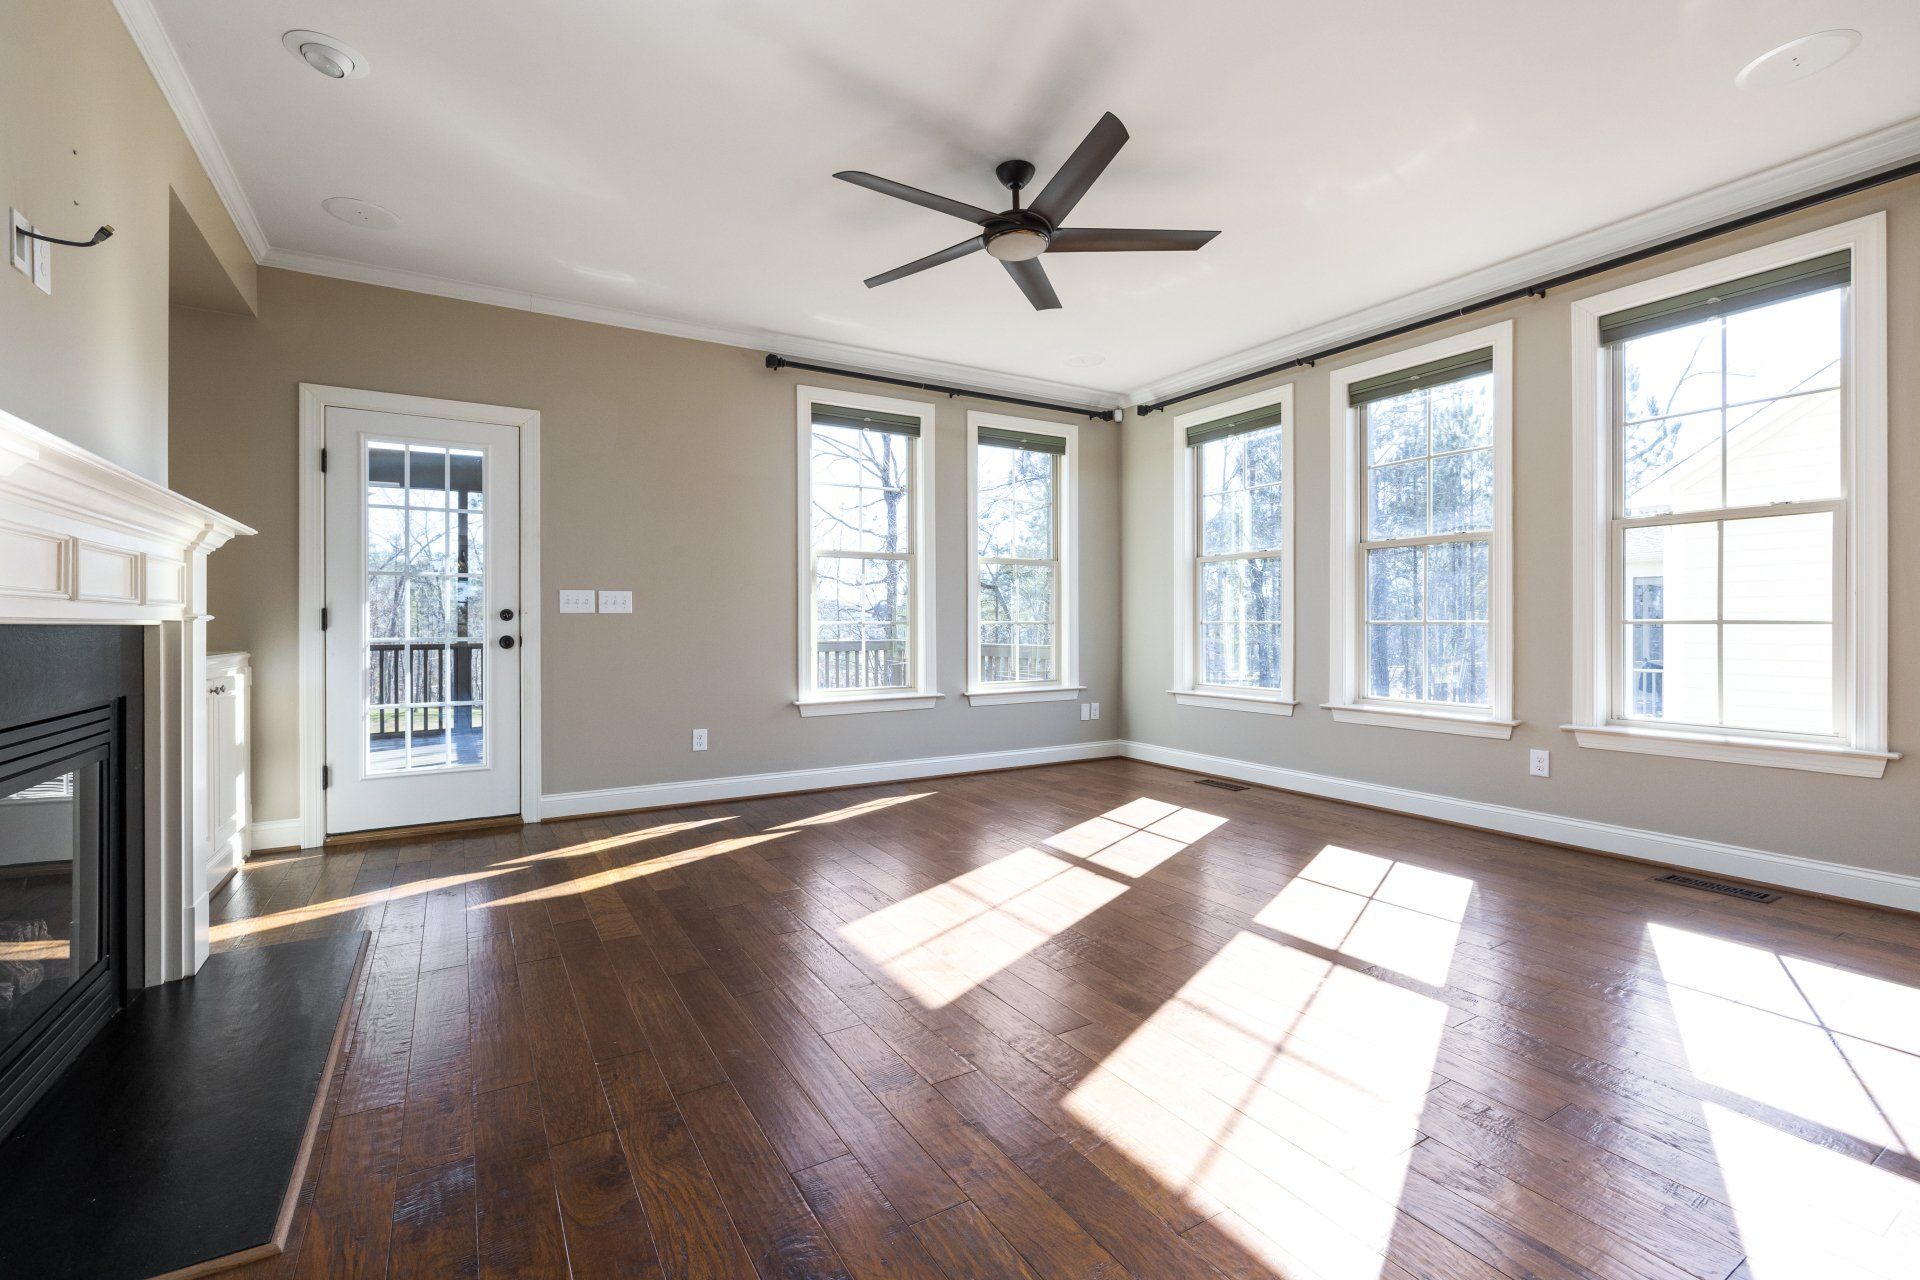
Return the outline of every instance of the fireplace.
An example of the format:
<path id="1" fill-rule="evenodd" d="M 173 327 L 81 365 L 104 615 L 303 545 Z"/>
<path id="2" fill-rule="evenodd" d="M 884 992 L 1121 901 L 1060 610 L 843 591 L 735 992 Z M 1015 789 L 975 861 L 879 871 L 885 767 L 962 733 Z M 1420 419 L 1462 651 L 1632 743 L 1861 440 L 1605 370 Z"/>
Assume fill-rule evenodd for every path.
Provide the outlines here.
<path id="1" fill-rule="evenodd" d="M 131 850 L 141 848 L 141 714 L 144 638 L 139 628 L 63 626 L 0 627 L 0 1133 L 2 1137 L 124 1003 L 141 979 L 136 921 L 128 911 Z"/>

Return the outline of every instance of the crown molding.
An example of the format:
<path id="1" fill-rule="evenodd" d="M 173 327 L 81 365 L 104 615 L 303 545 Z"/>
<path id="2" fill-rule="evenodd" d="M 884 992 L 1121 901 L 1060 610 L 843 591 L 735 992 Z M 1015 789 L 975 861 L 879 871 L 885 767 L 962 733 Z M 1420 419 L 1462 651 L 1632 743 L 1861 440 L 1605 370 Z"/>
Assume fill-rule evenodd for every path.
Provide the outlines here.
<path id="1" fill-rule="evenodd" d="M 179 123 L 209 179 L 256 263 L 263 261 L 271 246 L 155 8 L 151 0 L 113 0 L 113 4 Z"/>
<path id="2" fill-rule="evenodd" d="M 1920 156 L 1920 116 L 1421 290 L 1164 377 L 1134 390 L 1127 398 L 1129 405 L 1156 402 L 1187 389 L 1217 382 L 1534 283 L 1907 162 Z"/>
<path id="3" fill-rule="evenodd" d="M 744 326 L 721 326 L 636 311 L 576 302 L 443 276 L 276 248 L 268 251 L 261 261 L 263 266 L 587 322 L 748 349 L 773 352 L 795 359 L 828 362 L 886 376 L 914 378 L 964 386 L 975 390 L 1083 405 L 1091 412 L 1122 408 L 1127 401 L 1116 391 L 998 372 L 976 367 Z"/>

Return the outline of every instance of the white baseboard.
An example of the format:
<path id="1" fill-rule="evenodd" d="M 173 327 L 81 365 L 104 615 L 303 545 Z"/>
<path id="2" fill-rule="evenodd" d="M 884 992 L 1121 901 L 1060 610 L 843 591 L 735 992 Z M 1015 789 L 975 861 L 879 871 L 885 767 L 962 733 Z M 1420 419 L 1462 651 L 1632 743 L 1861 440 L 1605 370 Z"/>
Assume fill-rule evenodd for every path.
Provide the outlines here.
<path id="1" fill-rule="evenodd" d="M 861 785 L 1110 757 L 1122 754 L 1122 743 L 1107 740 L 1083 743 L 731 776 L 542 795 L 543 819 L 627 810 L 699 804 L 756 796 Z"/>
<path id="2" fill-rule="evenodd" d="M 1134 759 L 1560 844 L 1677 867 L 1920 913 L 1920 877 L 1878 871 L 1717 842 L 1375 784 L 1132 741 L 1119 742 L 1120 754 Z"/>
<path id="3" fill-rule="evenodd" d="M 263 851 L 299 847 L 302 842 L 302 824 L 298 818 L 257 821 L 249 826 L 250 850 Z"/>

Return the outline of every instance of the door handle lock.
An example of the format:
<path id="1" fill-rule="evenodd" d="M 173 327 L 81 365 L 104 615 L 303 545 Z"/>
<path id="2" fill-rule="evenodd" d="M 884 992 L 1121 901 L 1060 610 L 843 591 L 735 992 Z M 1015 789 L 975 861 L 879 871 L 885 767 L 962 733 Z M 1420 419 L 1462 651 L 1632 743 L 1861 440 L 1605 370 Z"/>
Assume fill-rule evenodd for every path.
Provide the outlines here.
<path id="1" fill-rule="evenodd" d="M 516 643 L 515 637 L 508 635 L 499 638 L 499 646 L 503 649 L 512 649 Z"/>

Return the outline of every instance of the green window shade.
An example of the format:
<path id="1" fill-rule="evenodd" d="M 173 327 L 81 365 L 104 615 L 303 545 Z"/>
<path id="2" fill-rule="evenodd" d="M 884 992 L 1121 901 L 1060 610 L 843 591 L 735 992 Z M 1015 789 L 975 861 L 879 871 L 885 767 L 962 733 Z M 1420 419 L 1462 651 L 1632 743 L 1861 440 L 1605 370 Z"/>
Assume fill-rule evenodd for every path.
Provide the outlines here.
<path id="1" fill-rule="evenodd" d="M 1228 437 L 1261 430 L 1282 424 L 1282 409 L 1278 404 L 1249 411 L 1239 415 L 1194 425 L 1187 428 L 1186 435 L 1187 445 L 1191 447 Z"/>
<path id="2" fill-rule="evenodd" d="M 823 426 L 875 431 L 918 438 L 921 434 L 921 423 L 919 417 L 862 409 L 855 409 L 817 403 L 812 406 L 812 424 L 817 427 Z"/>
<path id="3" fill-rule="evenodd" d="M 1610 344 L 1849 284 L 1851 278 L 1850 251 L 1840 250 L 1830 254 L 1606 315 L 1599 320 L 1601 343 Z"/>
<path id="4" fill-rule="evenodd" d="M 981 427 L 978 432 L 978 444 L 985 446 L 1001 447 L 1046 454 L 1065 455 L 1066 442 L 1063 438 L 1039 433 L 986 427 Z"/>
<path id="5" fill-rule="evenodd" d="M 1402 370 L 1352 383 L 1348 387 L 1350 405 L 1356 407 L 1375 401 L 1401 395 L 1415 390 L 1457 381 L 1491 372 L 1493 367 L 1493 352 L 1490 347 L 1455 355 Z"/>

